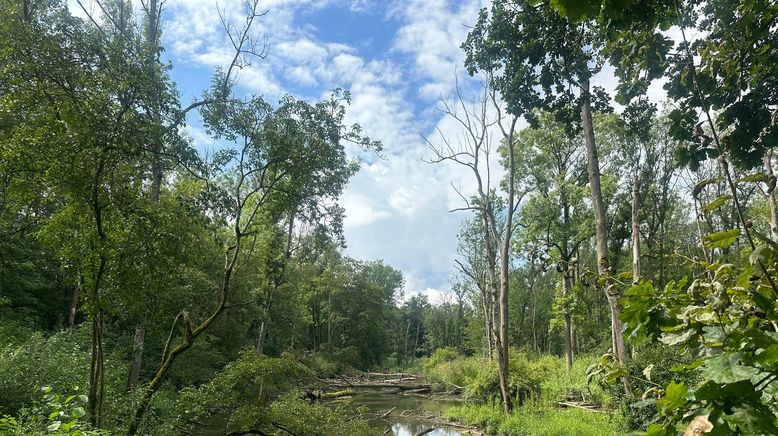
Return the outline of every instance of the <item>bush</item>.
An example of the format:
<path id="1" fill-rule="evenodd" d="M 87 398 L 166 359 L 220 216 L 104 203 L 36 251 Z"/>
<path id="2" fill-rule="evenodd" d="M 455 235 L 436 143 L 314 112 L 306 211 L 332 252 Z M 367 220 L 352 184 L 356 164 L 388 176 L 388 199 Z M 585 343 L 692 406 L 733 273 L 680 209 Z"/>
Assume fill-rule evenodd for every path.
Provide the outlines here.
<path id="1" fill-rule="evenodd" d="M 434 384 L 440 385 L 443 390 L 449 390 L 453 387 L 458 389 L 462 389 L 467 396 L 471 396 L 471 388 L 477 381 L 484 368 L 488 368 L 489 364 L 487 360 L 479 357 L 466 357 L 451 349 L 439 349 L 429 357 L 422 360 L 422 371 L 428 381 Z"/>
<path id="2" fill-rule="evenodd" d="M 613 397 L 624 419 L 624 430 L 635 430 L 644 429 L 654 420 L 656 412 L 656 399 L 642 400 L 639 394 L 655 386 L 666 386 L 673 381 L 681 381 L 688 385 L 692 385 L 697 382 L 698 376 L 692 371 L 679 372 L 670 370 L 675 366 L 691 362 L 691 358 L 678 352 L 677 348 L 658 343 L 636 346 L 633 350 L 632 357 L 626 366 L 630 379 L 630 387 L 636 395 L 625 395 L 623 383 L 619 382 L 607 383 L 603 379 L 598 379 L 598 385 L 606 392 Z"/>
<path id="3" fill-rule="evenodd" d="M 64 397 L 53 391 L 49 385 L 39 391 L 42 396 L 41 401 L 35 401 L 31 407 L 22 409 L 16 417 L 5 416 L 0 419 L 0 434 L 9 435 L 17 435 L 48 434 L 86 436 L 91 435 L 108 435 L 109 433 L 102 431 L 92 431 L 90 426 L 85 417 L 86 413 L 85 408 L 88 400 L 85 395 L 77 394 Z"/>
<path id="4" fill-rule="evenodd" d="M 70 332 L 59 332 L 47 338 L 38 333 L 32 335 L 22 345 L 0 345 L 0 414 L 15 415 L 23 408 L 39 398 L 41 386 L 51 386 L 55 392 L 83 392 L 88 384 L 90 363 L 89 336 L 89 326 Z"/>
<path id="5" fill-rule="evenodd" d="M 316 352 L 318 353 L 313 353 L 302 358 L 301 361 L 304 365 L 315 373 L 319 377 L 331 377 L 339 372 L 339 366 L 327 359 L 326 355 Z"/>
<path id="6" fill-rule="evenodd" d="M 301 379 L 314 376 L 313 372 L 299 362 L 289 357 L 273 358 L 258 354 L 253 350 L 245 350 L 239 359 L 229 364 L 209 382 L 198 388 L 183 389 L 176 400 L 178 405 L 169 409 L 177 414 L 175 418 L 178 428 L 195 431 L 198 422 L 207 422 L 231 431 L 246 431 L 266 422 L 267 407 L 277 398 L 295 389 Z"/>
<path id="7" fill-rule="evenodd" d="M 565 398 L 582 399 L 590 403 L 609 406 L 612 400 L 599 383 L 588 383 L 586 370 L 601 357 L 595 355 L 587 354 L 578 356 L 574 359 L 572 371 L 568 374 L 561 358 L 556 358 L 549 356 L 543 358 L 557 359 L 558 363 L 556 371 L 548 375 L 541 384 L 544 403 L 553 404 Z"/>

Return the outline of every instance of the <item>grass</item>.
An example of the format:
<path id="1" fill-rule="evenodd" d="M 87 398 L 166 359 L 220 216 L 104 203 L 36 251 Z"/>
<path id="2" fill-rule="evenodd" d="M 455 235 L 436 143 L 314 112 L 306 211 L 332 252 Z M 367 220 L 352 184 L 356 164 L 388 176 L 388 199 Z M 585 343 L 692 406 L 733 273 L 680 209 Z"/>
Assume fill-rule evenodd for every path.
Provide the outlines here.
<path id="1" fill-rule="evenodd" d="M 510 415 L 504 415 L 499 404 L 467 404 L 462 406 L 453 407 L 446 412 L 447 417 L 465 424 L 481 428 L 489 435 L 542 436 L 560 436 L 614 435 L 618 434 L 619 422 L 619 416 L 606 413 L 591 412 L 578 409 L 560 409 L 536 404 L 526 405 L 519 408 Z"/>
<path id="2" fill-rule="evenodd" d="M 576 356 L 572 370 L 568 373 L 561 358 L 547 355 L 531 356 L 513 350 L 511 354 L 513 378 L 511 385 L 517 388 L 519 394 L 526 388 L 530 394 L 522 397 L 525 401 L 511 414 L 506 416 L 496 396 L 494 379 L 489 383 L 483 383 L 486 362 L 481 362 L 479 373 L 474 376 L 462 368 L 469 368 L 478 358 L 446 355 L 433 356 L 423 364 L 426 374 L 449 382 L 457 376 L 469 375 L 468 380 L 458 380 L 463 383 L 469 382 L 468 391 L 478 388 L 493 393 L 490 400 L 469 403 L 449 409 L 446 413 L 447 417 L 465 424 L 481 428 L 489 435 L 525 435 L 529 436 L 558 435 L 618 435 L 622 419 L 620 413 L 600 413 L 573 408 L 565 409 L 559 407 L 559 401 L 567 399 L 576 400 L 585 399 L 586 402 L 608 406 L 613 401 L 597 384 L 587 385 L 586 369 L 599 358 L 593 355 Z"/>

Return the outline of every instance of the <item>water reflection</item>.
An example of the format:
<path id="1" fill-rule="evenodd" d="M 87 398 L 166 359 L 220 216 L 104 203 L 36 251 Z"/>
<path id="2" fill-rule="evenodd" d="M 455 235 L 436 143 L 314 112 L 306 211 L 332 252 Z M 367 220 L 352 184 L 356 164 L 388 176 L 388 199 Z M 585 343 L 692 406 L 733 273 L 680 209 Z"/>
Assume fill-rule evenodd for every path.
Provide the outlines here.
<path id="1" fill-rule="evenodd" d="M 390 434 L 397 436 L 415 436 L 432 427 L 436 427 L 434 425 L 428 425 L 418 422 L 409 421 L 407 422 L 396 422 L 392 425 Z M 458 430 L 442 428 L 437 427 L 429 433 L 425 433 L 425 436 L 460 436 L 461 434 Z"/>
<path id="2" fill-rule="evenodd" d="M 425 434 L 425 436 L 462 436 L 462 432 L 454 428 L 447 428 L 428 421 L 418 419 L 416 416 L 428 412 L 434 414 L 441 414 L 451 406 L 458 404 L 458 401 L 435 399 L 423 397 L 405 396 L 380 392 L 363 392 L 353 397 L 352 404 L 356 407 L 365 407 L 370 412 L 375 413 L 384 412 L 396 408 L 384 419 L 377 419 L 370 422 L 379 434 L 399 436 L 415 436 L 426 430 L 433 428 L 435 429 Z M 388 429 L 392 430 L 384 433 Z"/>

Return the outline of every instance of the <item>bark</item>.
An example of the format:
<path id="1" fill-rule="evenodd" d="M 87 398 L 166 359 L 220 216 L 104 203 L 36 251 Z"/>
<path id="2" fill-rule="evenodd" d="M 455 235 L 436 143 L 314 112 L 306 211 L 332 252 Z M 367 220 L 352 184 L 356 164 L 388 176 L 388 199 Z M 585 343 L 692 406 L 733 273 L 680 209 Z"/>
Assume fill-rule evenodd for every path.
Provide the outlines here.
<path id="1" fill-rule="evenodd" d="M 128 391 L 134 388 L 138 384 L 144 347 L 146 330 L 144 325 L 142 324 L 136 328 L 134 337 L 132 357 L 128 376 L 127 389 Z"/>
<path id="2" fill-rule="evenodd" d="M 67 327 L 72 330 L 75 326 L 75 320 L 77 312 L 80 295 L 83 283 L 83 277 L 79 271 L 77 280 L 72 292 L 72 294 L 68 312 L 68 321 Z"/>
<path id="3" fill-rule="evenodd" d="M 567 299 L 572 289 L 573 270 L 570 262 L 571 256 L 569 248 L 568 237 L 566 234 L 561 246 L 563 266 L 562 295 L 564 302 L 563 309 L 564 331 L 564 347 L 566 362 L 568 373 L 572 371 L 573 358 L 572 343 L 572 323 L 568 301 Z M 562 190 L 560 197 L 562 207 L 563 221 L 563 226 L 566 233 L 570 226 L 570 209 L 567 198 L 566 191 Z"/>
<path id="4" fill-rule="evenodd" d="M 640 224 L 639 217 L 639 200 L 640 178 L 637 174 L 633 177 L 632 190 L 631 218 L 632 232 L 631 230 L 632 251 L 632 261 L 633 283 L 637 283 L 641 277 L 640 240 L 639 228 Z"/>
<path id="5" fill-rule="evenodd" d="M 590 101 L 589 78 L 585 77 L 580 79 L 581 115 L 588 161 L 588 171 L 595 222 L 595 234 L 598 274 L 605 279 L 610 273 L 607 255 L 607 240 L 606 219 L 600 183 L 600 172 L 598 154 L 594 134 Z M 616 287 L 609 280 L 604 287 L 605 294 L 611 311 L 611 319 L 612 347 L 620 364 L 624 364 L 626 360 L 626 347 L 621 330 L 621 323 L 619 318 L 620 310 L 618 303 L 619 294 Z"/>
<path id="6" fill-rule="evenodd" d="M 264 348 L 265 340 L 267 329 L 267 321 L 264 317 L 261 323 L 257 341 L 256 349 L 257 353 L 262 354 Z"/>
<path id="7" fill-rule="evenodd" d="M 771 238 L 778 243 L 778 206 L 775 195 L 776 179 L 772 165 L 772 150 L 766 151 L 763 159 L 764 161 L 764 169 L 765 173 L 768 177 L 766 195 L 770 211 L 770 218 Z"/>
<path id="8" fill-rule="evenodd" d="M 564 325 L 564 342 L 566 365 L 569 374 L 572 369 L 573 360 L 572 341 L 572 322 L 570 313 L 566 303 L 565 304 L 563 309 Z M 562 295 L 566 302 L 566 299 L 570 292 L 572 287 L 572 281 L 571 272 L 566 265 L 564 274 Z"/>
<path id="9" fill-rule="evenodd" d="M 163 354 L 163 362 L 150 383 L 146 388 L 143 396 L 136 410 L 128 431 L 129 436 L 137 434 L 143 419 L 151 403 L 152 398 L 161 386 L 167 373 L 178 356 L 190 348 L 198 336 L 204 332 L 219 316 L 226 308 L 233 271 L 236 264 L 240 248 L 240 237 L 235 246 L 228 249 L 226 253 L 226 263 L 221 286 L 219 303 L 214 312 L 193 330 L 189 315 L 184 312 L 176 317 L 171 334 Z M 179 318 L 184 325 L 185 334 L 182 342 L 172 348 L 172 335 Z M 233 256 L 228 256 L 231 249 Z M 240 234 L 237 226 L 238 230 L 235 234 Z"/>

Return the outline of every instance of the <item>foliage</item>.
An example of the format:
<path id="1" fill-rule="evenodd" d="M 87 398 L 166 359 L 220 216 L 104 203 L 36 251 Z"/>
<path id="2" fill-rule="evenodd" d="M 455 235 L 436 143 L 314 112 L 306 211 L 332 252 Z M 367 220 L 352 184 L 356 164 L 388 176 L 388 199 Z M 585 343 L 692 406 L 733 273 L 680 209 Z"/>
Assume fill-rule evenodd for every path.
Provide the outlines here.
<path id="1" fill-rule="evenodd" d="M 272 358 L 261 355 L 252 350 L 245 350 L 237 360 L 229 364 L 209 382 L 201 387 L 186 389 L 179 394 L 177 411 L 183 410 L 177 418 L 180 427 L 196 429 L 197 422 L 211 422 L 231 431 L 245 431 L 255 427 L 269 424 L 266 408 L 279 396 L 288 392 L 297 386 L 301 379 L 313 375 L 311 371 L 300 363 L 288 357 L 282 358 Z"/>
<path id="2" fill-rule="evenodd" d="M 21 409 L 18 419 L 13 417 L 7 416 L 0 418 L 0 430 L 2 434 L 13 435 L 46 434 L 83 436 L 96 435 L 108 435 L 108 432 L 92 430 L 90 424 L 85 421 L 87 397 L 81 393 L 64 397 L 53 391 L 49 385 L 40 389 L 43 395 L 41 401 L 36 401 L 30 409 Z"/>
<path id="3" fill-rule="evenodd" d="M 61 332 L 46 339 L 39 333 L 32 335 L 25 343 L 18 345 L 4 345 L 0 351 L 0 412 L 8 414 L 14 414 L 40 396 L 40 387 L 45 385 L 51 387 L 54 392 L 71 392 L 87 385 L 88 381 L 89 354 L 87 346 L 87 329 L 80 329 L 74 332 Z"/>
<path id="4" fill-rule="evenodd" d="M 486 434 L 493 435 L 525 435 L 529 436 L 542 435 L 567 435 L 571 436 L 584 435 L 614 435 L 619 434 L 618 429 L 619 422 L 618 417 L 605 413 L 596 413 L 573 408 L 569 409 L 560 409 L 529 404 L 519 408 L 510 415 L 506 416 L 499 408 L 494 405 L 485 404 L 481 405 L 469 404 L 450 408 L 445 414 L 448 418 L 483 429 Z"/>
<path id="5" fill-rule="evenodd" d="M 679 427 L 688 424 L 692 417 L 702 416 L 713 425 L 713 434 L 747 433 L 758 434 L 778 432 L 775 409 L 778 372 L 773 350 L 778 350 L 778 334 L 774 333 L 776 293 L 772 283 L 777 260 L 775 243 L 764 238 L 765 242 L 751 254 L 751 264 L 740 268 L 732 264 L 717 262 L 710 264 L 694 260 L 706 273 L 691 281 L 670 282 L 663 290 L 656 289 L 648 282 L 632 287 L 625 295 L 623 312 L 628 334 L 638 340 L 658 341 L 681 349 L 694 359 L 690 363 L 677 366 L 676 371 L 695 369 L 700 381 L 694 383 L 674 380 L 661 390 L 652 387 L 645 395 L 650 398 L 657 398 L 657 422 L 648 426 L 648 434 L 669 434 Z M 768 267 L 768 275 L 761 274 L 754 266 L 761 261 Z"/>
<path id="6" fill-rule="evenodd" d="M 615 435 L 620 434 L 618 430 L 618 419 L 607 413 L 597 413 L 573 408 L 559 410 L 527 407 L 521 409 L 506 419 L 500 427 L 499 433 L 507 435 L 546 436 L 562 435 L 566 436 L 589 435 Z"/>

